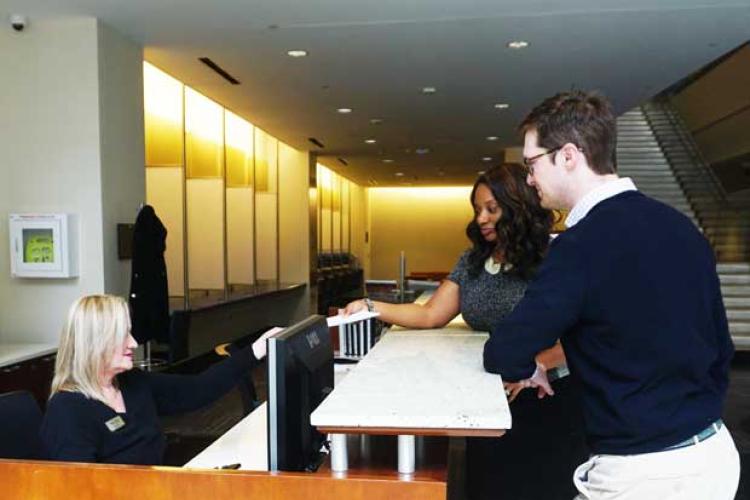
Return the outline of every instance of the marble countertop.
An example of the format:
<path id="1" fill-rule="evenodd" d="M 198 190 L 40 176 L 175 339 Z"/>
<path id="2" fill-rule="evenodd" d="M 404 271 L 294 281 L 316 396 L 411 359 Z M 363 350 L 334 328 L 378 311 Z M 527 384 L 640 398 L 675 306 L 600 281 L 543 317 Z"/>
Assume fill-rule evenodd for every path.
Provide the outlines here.
<path id="1" fill-rule="evenodd" d="M 488 334 L 447 328 L 436 330 L 406 331 L 392 331 L 387 333 L 311 415 L 311 423 L 318 427 L 367 428 L 409 428 L 431 430 L 466 430 L 468 435 L 473 431 L 510 429 L 511 416 L 500 376 L 485 372 L 482 365 L 482 350 Z"/>
<path id="2" fill-rule="evenodd" d="M 57 351 L 57 344 L 45 343 L 0 343 L 0 367 L 4 367 L 38 357 L 48 355 Z"/>

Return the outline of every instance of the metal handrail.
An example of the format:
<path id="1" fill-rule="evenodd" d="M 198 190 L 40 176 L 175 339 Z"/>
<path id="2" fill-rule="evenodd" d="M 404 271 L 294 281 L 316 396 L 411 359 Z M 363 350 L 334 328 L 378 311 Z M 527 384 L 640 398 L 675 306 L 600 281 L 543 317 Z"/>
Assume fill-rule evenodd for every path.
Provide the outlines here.
<path id="1" fill-rule="evenodd" d="M 682 186 L 706 236 L 712 246 L 722 243 L 721 233 L 714 230 L 723 227 L 723 224 L 710 223 L 706 213 L 709 209 L 719 215 L 720 219 L 741 220 L 745 212 L 732 205 L 724 187 L 706 160 L 676 109 L 669 102 L 656 102 L 652 101 L 641 106 L 643 113 L 672 169 Z M 689 174 L 696 175 L 704 188 L 698 190 L 694 188 L 686 189 L 681 178 Z M 674 157 L 675 148 L 666 147 L 671 145 L 682 149 L 689 162 L 675 162 Z M 698 203 L 693 197 L 702 194 L 710 194 L 705 203 Z M 659 130 L 668 133 L 674 142 L 660 136 Z"/>

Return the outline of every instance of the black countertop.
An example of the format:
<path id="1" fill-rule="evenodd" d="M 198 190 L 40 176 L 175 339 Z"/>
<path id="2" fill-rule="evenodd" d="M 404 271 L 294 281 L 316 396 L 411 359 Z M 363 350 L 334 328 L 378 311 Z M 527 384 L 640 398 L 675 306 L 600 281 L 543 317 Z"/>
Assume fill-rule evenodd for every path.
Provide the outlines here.
<path id="1" fill-rule="evenodd" d="M 252 285 L 232 285 L 227 297 L 225 298 L 223 291 L 219 290 L 201 291 L 191 291 L 190 302 L 189 308 L 185 308 L 184 299 L 181 297 L 170 297 L 170 311 L 196 311 L 209 309 L 258 297 L 284 293 L 300 289 L 306 287 L 306 283 L 265 282 Z"/>

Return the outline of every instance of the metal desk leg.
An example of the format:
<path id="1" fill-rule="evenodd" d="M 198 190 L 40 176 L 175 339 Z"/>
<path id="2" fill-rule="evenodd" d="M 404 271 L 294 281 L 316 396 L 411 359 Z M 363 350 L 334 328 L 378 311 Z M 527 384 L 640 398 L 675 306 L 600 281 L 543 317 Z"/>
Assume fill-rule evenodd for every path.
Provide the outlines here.
<path id="1" fill-rule="evenodd" d="M 331 469 L 335 472 L 344 472 L 348 470 L 347 439 L 347 434 L 331 434 Z"/>
<path id="2" fill-rule="evenodd" d="M 415 470 L 415 435 L 398 435 L 398 471 L 402 474 L 413 474 Z"/>

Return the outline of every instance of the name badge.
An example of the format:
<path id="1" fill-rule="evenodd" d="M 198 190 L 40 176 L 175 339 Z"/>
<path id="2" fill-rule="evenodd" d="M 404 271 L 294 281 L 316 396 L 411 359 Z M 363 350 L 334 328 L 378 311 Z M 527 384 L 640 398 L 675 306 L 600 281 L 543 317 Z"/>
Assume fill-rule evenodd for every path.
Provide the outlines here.
<path id="1" fill-rule="evenodd" d="M 110 419 L 105 422 L 106 427 L 108 428 L 110 432 L 114 432 L 126 425 L 121 416 L 117 416 Z"/>

